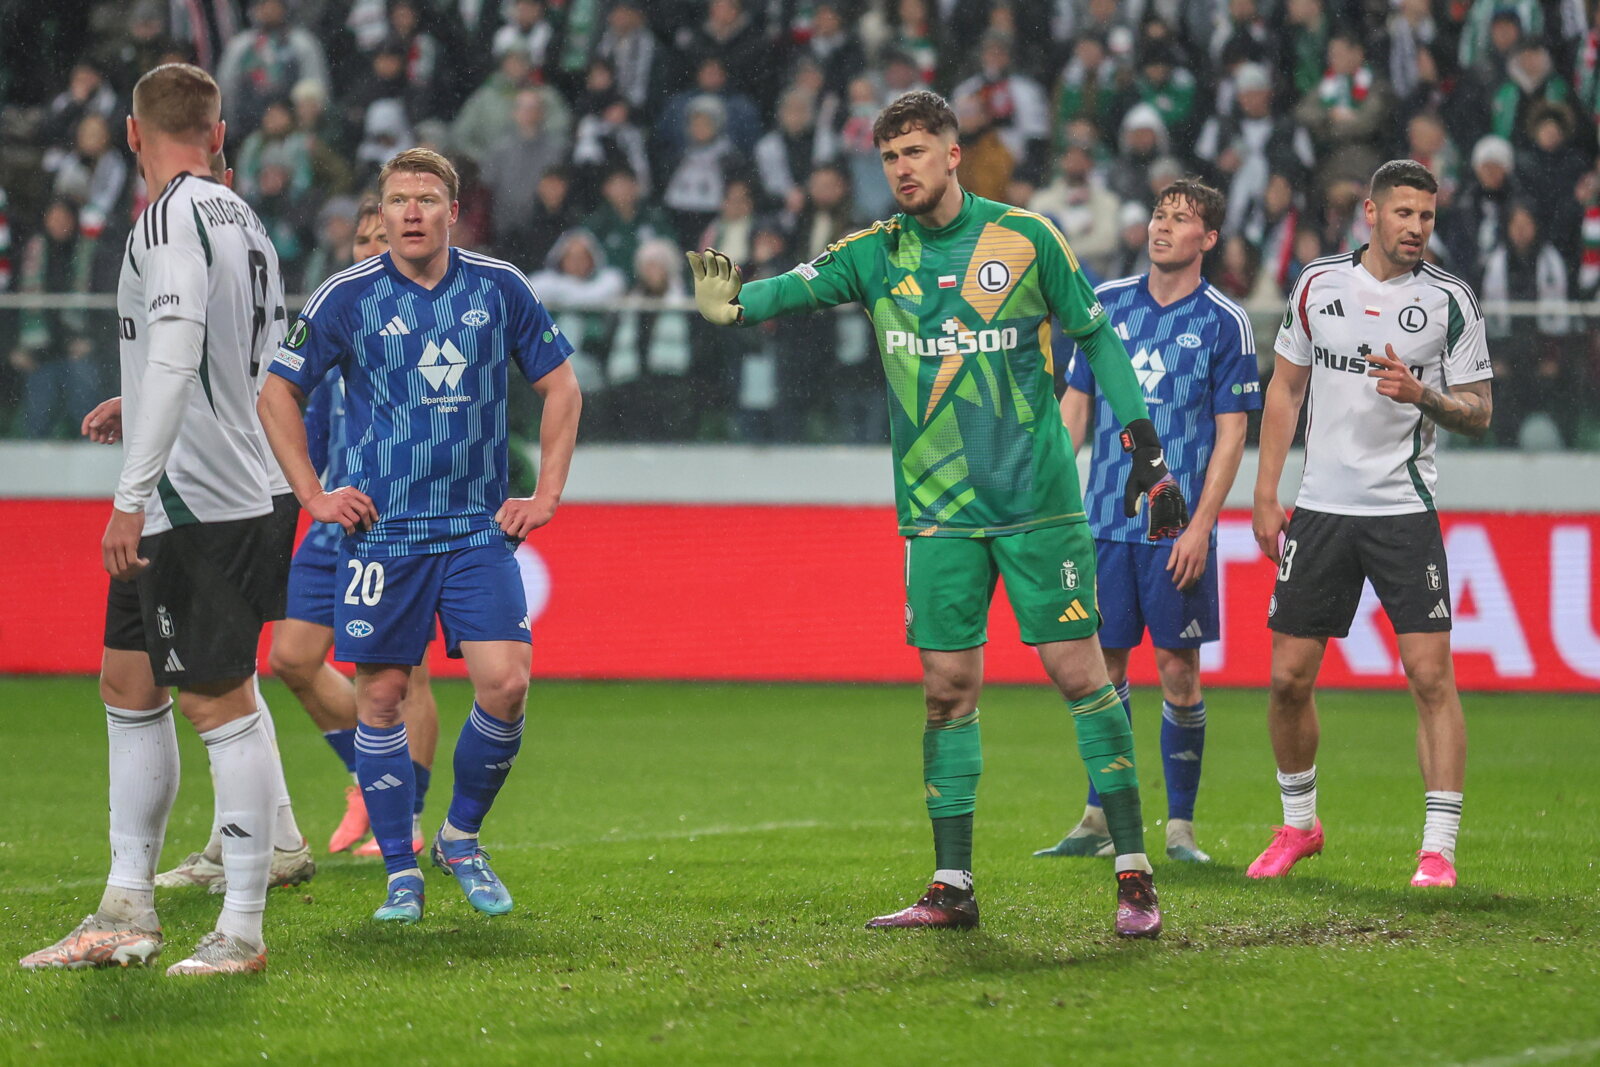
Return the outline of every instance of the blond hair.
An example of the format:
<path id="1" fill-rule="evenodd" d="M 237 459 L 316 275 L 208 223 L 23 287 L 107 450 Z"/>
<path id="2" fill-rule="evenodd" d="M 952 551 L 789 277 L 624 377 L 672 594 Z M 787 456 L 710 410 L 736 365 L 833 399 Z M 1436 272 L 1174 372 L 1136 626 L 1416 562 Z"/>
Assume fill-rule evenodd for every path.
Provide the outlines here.
<path id="1" fill-rule="evenodd" d="M 426 148 L 413 148 L 399 153 L 383 164 L 378 176 L 380 197 L 389 177 L 396 173 L 415 173 L 430 174 L 439 178 L 445 185 L 450 201 L 458 200 L 459 176 L 453 164 L 442 154 Z"/>
<path id="2" fill-rule="evenodd" d="M 208 138 L 220 120 L 220 91 L 212 76 L 200 67 L 184 63 L 170 63 L 155 67 L 140 78 L 133 89 L 133 114 L 139 123 L 166 134 L 187 139 Z"/>

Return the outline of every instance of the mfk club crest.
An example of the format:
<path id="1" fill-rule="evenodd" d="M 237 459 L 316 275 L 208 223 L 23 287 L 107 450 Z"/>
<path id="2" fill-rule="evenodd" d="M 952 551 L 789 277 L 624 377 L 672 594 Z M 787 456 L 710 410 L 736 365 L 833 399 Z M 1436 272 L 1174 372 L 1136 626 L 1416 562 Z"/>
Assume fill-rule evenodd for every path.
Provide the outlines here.
<path id="1" fill-rule="evenodd" d="M 1076 590 L 1080 580 L 1078 570 L 1073 560 L 1067 560 L 1062 562 L 1061 572 L 1062 589 L 1069 591 Z"/>
<path id="2" fill-rule="evenodd" d="M 1439 591 L 1442 587 L 1442 578 L 1437 564 L 1429 562 L 1426 568 L 1426 580 L 1428 587 L 1431 591 Z"/>

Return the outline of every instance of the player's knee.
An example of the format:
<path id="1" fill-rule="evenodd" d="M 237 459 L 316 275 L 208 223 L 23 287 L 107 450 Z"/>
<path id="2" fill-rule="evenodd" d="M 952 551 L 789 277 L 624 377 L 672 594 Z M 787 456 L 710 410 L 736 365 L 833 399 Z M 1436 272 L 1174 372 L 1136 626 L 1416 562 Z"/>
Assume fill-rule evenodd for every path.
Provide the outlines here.
<path id="1" fill-rule="evenodd" d="M 1272 670 L 1270 695 L 1274 710 L 1298 711 L 1307 706 L 1311 698 L 1315 675 L 1291 666 L 1275 665 Z"/>
<path id="2" fill-rule="evenodd" d="M 1448 702 L 1454 691 L 1454 676 L 1449 664 L 1430 661 L 1407 665 L 1406 671 L 1408 683 L 1420 705 L 1427 706 L 1440 705 Z"/>
<path id="3" fill-rule="evenodd" d="M 505 670 L 475 684 L 475 698 L 479 706 L 493 717 L 507 721 L 513 721 L 523 715 L 529 682 L 525 673 L 513 670 Z"/>
<path id="4" fill-rule="evenodd" d="M 275 643 L 269 651 L 269 667 L 273 675 L 281 680 L 293 690 L 299 690 L 309 685 L 316 670 L 321 664 L 308 665 L 303 658 Z"/>
<path id="5" fill-rule="evenodd" d="M 1165 698 L 1175 704 L 1186 706 L 1194 705 L 1202 699 L 1199 674 L 1197 667 L 1186 660 L 1173 657 L 1158 664 L 1161 682 Z"/>
<path id="6" fill-rule="evenodd" d="M 929 723 L 942 723 L 971 713 L 976 705 L 976 685 L 963 685 L 961 679 L 936 679 L 930 678 L 925 681 L 925 705 Z"/>
<path id="7" fill-rule="evenodd" d="M 402 721 L 402 705 L 406 690 L 406 680 L 404 674 L 392 673 L 383 673 L 366 681 L 358 687 L 358 717 L 361 722 L 374 728 L 389 728 Z"/>
<path id="8" fill-rule="evenodd" d="M 129 684 L 102 675 L 99 686 L 102 703 L 115 708 L 139 709 L 154 708 L 166 702 L 165 692 L 153 685 Z"/>

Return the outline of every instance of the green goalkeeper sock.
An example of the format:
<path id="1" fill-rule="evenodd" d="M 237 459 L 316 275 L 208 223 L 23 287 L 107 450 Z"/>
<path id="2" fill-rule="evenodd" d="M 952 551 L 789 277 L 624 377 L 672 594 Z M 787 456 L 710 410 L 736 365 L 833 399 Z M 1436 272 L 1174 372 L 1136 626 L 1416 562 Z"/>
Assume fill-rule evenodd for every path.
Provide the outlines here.
<path id="1" fill-rule="evenodd" d="M 1134 754 L 1133 732 L 1114 688 L 1107 685 L 1088 696 L 1068 701 L 1073 717 L 1079 753 L 1091 781 L 1099 794 L 1117 855 L 1144 853 L 1142 816 Z"/>
<path id="2" fill-rule="evenodd" d="M 981 746 L 978 711 L 943 724 L 927 726 L 923 737 L 926 801 L 933 828 L 937 870 L 971 871 L 973 827 L 977 784 L 982 770 Z"/>

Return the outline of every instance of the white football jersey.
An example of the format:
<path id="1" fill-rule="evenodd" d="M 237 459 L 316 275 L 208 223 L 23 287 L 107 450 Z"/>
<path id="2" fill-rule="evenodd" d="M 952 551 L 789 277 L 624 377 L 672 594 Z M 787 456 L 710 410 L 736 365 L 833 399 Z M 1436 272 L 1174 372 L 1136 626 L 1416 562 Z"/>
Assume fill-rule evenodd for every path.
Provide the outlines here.
<path id="1" fill-rule="evenodd" d="M 1436 469 L 1434 460 L 1435 426 L 1418 408 L 1378 394 L 1377 380 L 1367 376 L 1370 354 L 1384 352 L 1387 344 L 1424 384 L 1445 394 L 1450 386 L 1492 378 L 1481 312 L 1468 285 L 1429 263 L 1382 283 L 1360 264 L 1361 250 L 1314 261 L 1301 272 L 1275 343 L 1275 351 L 1296 365 L 1312 367 L 1306 399 L 1307 423 L 1303 479 L 1295 505 L 1321 512 L 1351 515 L 1393 515 L 1433 510 Z"/>
<path id="2" fill-rule="evenodd" d="M 284 299 L 277 255 L 264 227 L 250 207 L 223 184 L 203 175 L 178 174 L 138 218 L 128 239 L 119 282 L 120 355 L 124 427 L 139 425 L 150 325 L 169 316 L 203 324 L 206 332 L 198 387 L 190 395 L 186 411 L 172 413 L 181 426 L 157 488 L 146 505 L 145 534 L 192 522 L 222 522 L 269 514 L 272 496 L 288 486 L 269 450 L 255 409 L 258 385 L 285 331 Z"/>

